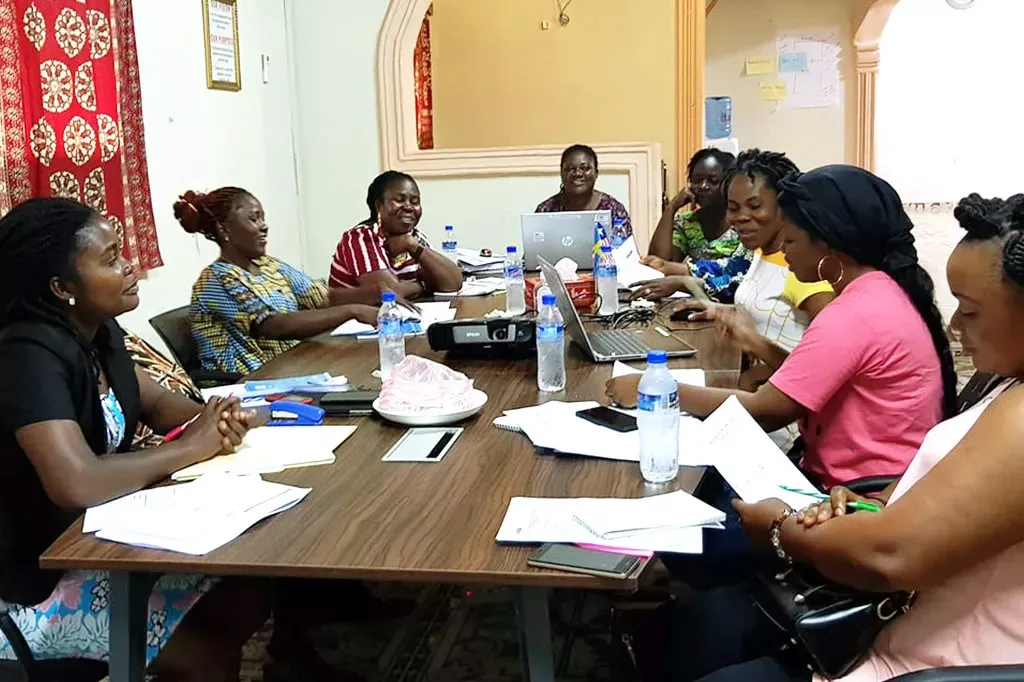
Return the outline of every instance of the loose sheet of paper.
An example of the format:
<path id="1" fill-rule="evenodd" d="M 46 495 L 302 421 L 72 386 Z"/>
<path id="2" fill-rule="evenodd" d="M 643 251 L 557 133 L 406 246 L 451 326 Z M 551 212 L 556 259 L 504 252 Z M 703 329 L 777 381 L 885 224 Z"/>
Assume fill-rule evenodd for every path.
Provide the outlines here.
<path id="1" fill-rule="evenodd" d="M 784 35 L 776 38 L 776 48 L 780 65 L 779 80 L 785 84 L 786 94 L 783 105 L 788 108 L 815 108 L 840 106 L 842 91 L 840 65 L 840 47 L 835 29 L 825 29 L 798 35 Z M 780 68 L 784 63 L 787 69 Z"/>
<path id="2" fill-rule="evenodd" d="M 796 509 L 806 507 L 810 499 L 804 495 L 783 490 L 781 486 L 807 491 L 817 490 L 778 447 L 743 407 L 736 397 L 731 396 L 703 422 L 705 445 L 713 455 L 713 464 L 722 476 L 743 500 L 750 503 L 777 497 Z"/>
<path id="3" fill-rule="evenodd" d="M 441 298 L 488 296 L 497 292 L 506 290 L 503 277 L 477 277 L 464 280 L 462 289 L 458 292 L 454 293 L 448 292 L 436 292 L 434 297 Z"/>
<path id="4" fill-rule="evenodd" d="M 702 387 L 706 387 L 706 379 L 704 370 L 700 369 L 669 369 L 671 375 L 678 383 L 691 386 Z M 617 378 L 622 376 L 642 374 L 644 370 L 635 368 L 620 361 L 615 361 L 612 368 L 612 378 Z"/>
<path id="5" fill-rule="evenodd" d="M 578 523 L 574 517 L 574 511 L 589 502 L 603 502 L 590 498 L 529 498 L 519 497 L 512 498 L 495 540 L 500 543 L 550 543 L 609 544 L 606 540 L 599 538 Z M 646 550 L 679 553 L 702 553 L 703 527 L 695 526 L 655 531 L 614 540 L 615 547 L 631 550 Z"/>
<path id="6" fill-rule="evenodd" d="M 427 302 L 416 304 L 420 309 L 419 313 L 404 307 L 400 308 L 404 321 L 420 321 L 419 333 L 423 333 L 429 326 L 435 322 L 451 320 L 455 318 L 457 311 L 451 307 L 450 302 Z M 350 319 L 331 332 L 331 336 L 376 335 L 376 326 L 362 323 L 354 319 Z"/>
<path id="7" fill-rule="evenodd" d="M 670 493 L 634 499 L 591 499 L 579 500 L 573 513 L 575 520 L 603 540 L 612 541 L 645 533 L 666 531 L 675 528 L 716 525 L 724 522 L 727 514 L 683 491 L 675 491 Z"/>
<path id="8" fill-rule="evenodd" d="M 275 426 L 251 429 L 246 435 L 238 451 L 229 455 L 222 455 L 188 467 L 172 474 L 172 479 L 178 481 L 190 480 L 209 474 L 233 474 L 237 475 L 273 473 L 292 468 L 329 464 L 335 461 L 334 451 L 357 430 L 355 426 Z"/>

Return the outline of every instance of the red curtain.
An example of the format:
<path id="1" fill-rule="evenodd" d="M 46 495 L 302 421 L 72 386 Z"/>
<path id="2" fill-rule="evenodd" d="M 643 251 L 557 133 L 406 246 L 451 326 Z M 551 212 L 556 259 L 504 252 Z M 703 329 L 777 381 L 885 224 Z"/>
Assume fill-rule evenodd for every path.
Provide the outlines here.
<path id="1" fill-rule="evenodd" d="M 430 19 L 434 8 L 431 3 L 423 20 L 414 53 L 414 66 L 417 139 L 419 149 L 434 149 L 432 103 L 432 77 L 431 54 Z"/>
<path id="2" fill-rule="evenodd" d="M 162 265 L 155 231 L 145 154 L 140 82 L 130 0 L 0 0 L 0 80 L 3 110 L 2 129 L 3 158 L 0 212 L 31 196 L 62 196 L 82 201 L 105 216 L 122 239 L 124 253 L 136 267 L 146 270 Z"/>

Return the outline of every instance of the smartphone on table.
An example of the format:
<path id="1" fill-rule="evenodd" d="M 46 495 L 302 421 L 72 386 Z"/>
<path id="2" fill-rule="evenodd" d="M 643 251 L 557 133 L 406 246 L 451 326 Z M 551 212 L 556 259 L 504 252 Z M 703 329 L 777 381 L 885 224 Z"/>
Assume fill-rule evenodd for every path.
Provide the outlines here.
<path id="1" fill-rule="evenodd" d="M 545 544 L 530 555 L 527 562 L 529 566 L 586 574 L 601 577 L 618 578 L 623 579 L 631 575 L 641 563 L 641 559 L 637 557 L 581 548 L 573 545 L 561 544 Z"/>
<path id="2" fill-rule="evenodd" d="M 608 428 L 618 432 L 629 432 L 637 430 L 637 425 L 636 418 L 605 406 L 598 407 L 581 410 L 576 413 L 578 417 L 600 426 Z"/>

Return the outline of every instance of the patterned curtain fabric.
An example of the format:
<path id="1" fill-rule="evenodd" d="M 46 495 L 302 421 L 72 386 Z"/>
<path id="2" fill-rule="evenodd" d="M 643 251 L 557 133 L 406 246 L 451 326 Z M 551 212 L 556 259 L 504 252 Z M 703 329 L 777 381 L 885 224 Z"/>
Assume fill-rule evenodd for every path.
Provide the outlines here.
<path id="1" fill-rule="evenodd" d="M 430 19 L 434 8 L 431 3 L 423 20 L 414 54 L 414 73 L 416 92 L 416 110 L 417 140 L 419 149 L 434 149 L 432 105 L 432 77 L 431 54 Z"/>
<path id="2" fill-rule="evenodd" d="M 146 270 L 162 265 L 155 231 L 145 154 L 138 65 L 130 0 L 0 0 L 0 83 L 3 109 L 2 126 L 3 165 L 0 169 L 0 214 L 26 198 L 37 196 L 62 196 L 82 201 L 104 215 L 121 237 L 124 253 L 136 267 Z"/>

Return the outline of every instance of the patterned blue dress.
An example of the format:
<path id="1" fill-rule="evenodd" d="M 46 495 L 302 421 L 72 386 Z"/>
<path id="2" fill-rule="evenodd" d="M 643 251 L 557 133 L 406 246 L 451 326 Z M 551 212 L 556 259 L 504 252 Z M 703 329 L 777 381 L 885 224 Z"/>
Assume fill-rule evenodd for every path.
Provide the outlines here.
<path id="1" fill-rule="evenodd" d="M 108 573 L 101 571 L 69 571 L 62 578 L 48 599 L 33 607 L 11 607 L 11 615 L 23 634 L 36 660 L 62 658 L 81 658 L 107 661 L 109 654 L 109 588 Z M 166 575 L 157 581 L 150 597 L 147 627 L 147 663 L 153 660 L 188 611 L 214 583 L 215 579 L 202 576 Z M 125 437 L 126 420 L 115 394 L 111 389 L 101 400 L 107 431 L 108 450 L 112 453 Z M 14 659 L 15 655 L 7 638 L 0 634 L 0 659 Z"/>

